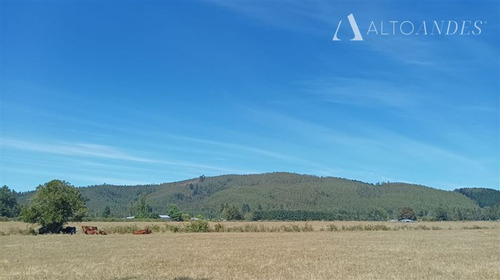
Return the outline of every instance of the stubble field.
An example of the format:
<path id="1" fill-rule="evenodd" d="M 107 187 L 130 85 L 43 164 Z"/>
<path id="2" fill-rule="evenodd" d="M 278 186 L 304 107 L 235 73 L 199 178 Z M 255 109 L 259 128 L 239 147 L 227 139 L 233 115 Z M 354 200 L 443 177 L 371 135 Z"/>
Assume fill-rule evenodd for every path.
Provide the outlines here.
<path id="1" fill-rule="evenodd" d="M 379 223 L 341 222 L 311 222 L 312 232 L 229 232 L 187 233 L 157 232 L 150 235 L 112 234 L 106 236 L 64 235 L 27 236 L 16 234 L 0 236 L 0 279 L 192 279 L 438 279 L 500 279 L 500 222 L 472 222 L 426 223 L 430 227 L 435 226 L 436 230 L 403 229 L 399 230 L 347 230 L 349 225 L 374 225 Z M 28 226 L 21 223 L 0 223 L 0 231 L 6 232 L 11 228 Z M 263 222 L 263 227 L 277 227 L 294 223 Z M 110 228 L 124 223 L 104 223 L 85 223 Z M 340 229 L 345 225 L 346 230 L 330 231 L 326 230 L 333 223 Z M 224 227 L 241 226 L 247 223 L 224 223 Z M 141 227 L 152 223 L 133 223 Z M 392 226 L 401 225 L 386 223 Z"/>

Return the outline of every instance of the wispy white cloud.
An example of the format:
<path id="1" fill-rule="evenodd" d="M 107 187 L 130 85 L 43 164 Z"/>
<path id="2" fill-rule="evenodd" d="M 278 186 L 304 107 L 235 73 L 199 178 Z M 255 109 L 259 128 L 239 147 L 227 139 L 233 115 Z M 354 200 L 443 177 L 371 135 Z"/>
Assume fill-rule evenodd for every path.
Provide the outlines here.
<path id="1" fill-rule="evenodd" d="M 405 177 L 406 174 L 411 174 L 411 170 L 405 170 L 401 173 L 393 173 L 400 169 L 403 162 L 406 168 L 415 164 L 421 165 L 419 169 L 432 169 L 436 170 L 443 169 L 443 172 L 456 172 L 456 170 L 463 170 L 483 172 L 488 164 L 487 159 L 472 158 L 458 150 L 448 149 L 449 145 L 444 146 L 433 143 L 378 126 L 372 126 L 366 123 L 352 123 L 345 126 L 327 125 L 293 117 L 271 111 L 252 109 L 252 114 L 258 117 L 268 125 L 279 127 L 283 132 L 288 134 L 293 133 L 297 139 L 307 139 L 306 145 L 313 146 L 320 150 L 324 150 L 327 154 L 344 153 L 340 158 L 348 159 L 349 163 L 334 160 L 327 164 L 318 164 L 316 174 L 328 175 L 332 173 L 352 175 L 361 178 L 372 180 L 413 180 L 409 177 Z M 446 170 L 451 164 L 455 167 L 451 170 Z M 355 163 L 355 167 L 347 167 Z M 345 127 L 354 127 L 349 130 Z M 429 183 L 427 182 L 413 182 L 417 183 Z M 418 177 L 418 173 L 412 176 Z"/>
<path id="2" fill-rule="evenodd" d="M 330 127 L 317 123 L 294 117 L 281 113 L 263 109 L 251 108 L 246 109 L 254 116 L 258 118 L 267 125 L 278 127 L 282 131 L 290 132 L 295 136 L 301 136 L 302 139 L 312 139 L 327 144 L 340 144 L 360 146 L 365 146 L 369 144 L 370 140 L 357 137 L 355 137 L 344 131 L 345 128 L 332 126 Z"/>
<path id="3" fill-rule="evenodd" d="M 100 158 L 117 160 L 121 160 L 145 164 L 167 165 L 174 166 L 180 166 L 198 169 L 201 171 L 223 172 L 238 173 L 244 173 L 248 171 L 244 170 L 241 170 L 208 164 L 178 160 L 151 158 L 143 157 L 134 155 L 117 148 L 105 145 L 82 143 L 72 143 L 64 142 L 53 144 L 5 138 L 0 139 L 0 145 L 3 148 L 12 148 L 27 151 L 78 157 Z"/>
<path id="4" fill-rule="evenodd" d="M 483 167 L 479 160 L 471 158 L 458 152 L 419 140 L 408 137 L 398 133 L 381 129 L 376 129 L 378 130 L 371 132 L 384 142 L 384 139 L 391 139 L 389 143 L 392 148 L 396 148 L 401 154 L 405 154 L 414 159 L 418 159 L 418 162 L 426 162 L 430 164 L 436 163 L 436 159 L 440 162 L 446 162 L 477 169 Z M 368 132 L 372 128 L 367 128 Z"/>
<path id="5" fill-rule="evenodd" d="M 285 153 L 273 151 L 266 149 L 258 148 L 253 146 L 237 144 L 225 142 L 209 140 L 197 138 L 182 136 L 177 136 L 178 138 L 194 142 L 202 143 L 210 145 L 217 146 L 227 149 L 250 153 L 252 155 L 257 155 L 276 160 L 280 161 L 284 164 L 289 165 L 298 165 L 316 169 L 325 169 L 326 167 L 313 161 L 302 158 L 297 156 L 292 152 Z M 266 139 L 265 143 L 269 143 L 273 141 L 273 139 Z M 254 171 L 249 173 L 255 173 Z"/>
<path id="6" fill-rule="evenodd" d="M 249 17 L 273 27 L 295 31 L 314 31 L 313 24 L 320 22 L 331 22 L 331 16 L 327 15 L 329 10 L 330 12 L 333 7 L 324 1 L 293 1 L 285 3 L 282 1 L 234 1 L 212 0 L 205 1 L 219 6 L 236 13 Z"/>
<path id="7" fill-rule="evenodd" d="M 2 138 L 0 143 L 3 147 L 7 147 L 30 151 L 40 152 L 53 154 L 66 155 L 82 156 L 97 157 L 130 161 L 143 162 L 157 162 L 156 160 L 135 156 L 122 151 L 113 147 L 102 145 L 83 143 L 64 143 L 50 144 L 37 142 L 27 141 L 16 139 Z"/>
<path id="8" fill-rule="evenodd" d="M 180 136 L 178 135 L 174 137 L 181 139 L 186 140 L 193 142 L 201 143 L 211 145 L 218 146 L 230 149 L 240 150 L 249 152 L 277 159 L 287 160 L 291 160 L 294 158 L 289 155 L 272 151 L 251 146 L 231 143 L 226 142 L 209 140 L 185 136 Z"/>
<path id="9" fill-rule="evenodd" d="M 419 102 L 419 96 L 408 86 L 398 85 L 382 80 L 362 78 L 347 78 L 338 77 L 327 79 L 319 79 L 302 83 L 302 90 L 307 94 L 314 96 L 319 100 L 332 103 L 372 107 L 384 106 L 400 108 L 406 108 L 416 106 Z"/>

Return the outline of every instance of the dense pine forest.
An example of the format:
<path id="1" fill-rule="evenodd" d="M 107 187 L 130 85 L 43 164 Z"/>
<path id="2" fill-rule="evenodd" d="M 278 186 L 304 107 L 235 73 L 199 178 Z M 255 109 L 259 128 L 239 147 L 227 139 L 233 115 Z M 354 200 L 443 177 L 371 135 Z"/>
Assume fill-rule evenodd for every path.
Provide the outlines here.
<path id="1" fill-rule="evenodd" d="M 288 173 L 270 173 L 255 175 L 227 175 L 212 177 L 203 176 L 185 181 L 154 185 L 120 186 L 106 184 L 79 188 L 86 202 L 88 218 L 122 218 L 128 216 L 138 215 L 138 206 L 148 212 L 150 217 L 155 217 L 160 214 L 189 217 L 200 216 L 213 219 L 280 220 L 385 220 L 401 218 L 401 209 L 410 209 L 416 218 L 423 220 L 496 220 L 500 218 L 500 192 L 492 189 L 477 188 L 459 189 L 452 191 L 445 191 L 424 186 L 401 183 L 384 183 L 372 184 L 340 178 L 303 175 Z M 14 193 L 20 205 L 26 205 L 34 192 Z"/>

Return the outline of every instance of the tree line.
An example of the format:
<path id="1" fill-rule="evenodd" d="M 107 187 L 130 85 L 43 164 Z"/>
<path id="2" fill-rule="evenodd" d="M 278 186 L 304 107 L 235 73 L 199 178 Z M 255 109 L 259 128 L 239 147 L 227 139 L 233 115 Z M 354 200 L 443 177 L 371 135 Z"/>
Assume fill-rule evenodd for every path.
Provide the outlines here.
<path id="1" fill-rule="evenodd" d="M 473 220 L 496 220 L 500 219 L 500 206 L 487 207 L 476 209 L 447 208 L 442 206 L 437 207 L 430 211 L 422 211 L 418 214 L 410 207 L 403 207 L 396 211 L 386 210 L 379 208 L 357 211 L 340 210 L 327 212 L 327 211 L 289 210 L 284 209 L 274 210 L 268 210 L 244 211 L 250 207 L 244 204 L 240 209 L 235 205 L 225 205 L 221 213 L 221 218 L 228 220 L 245 220 L 250 221 L 267 220 L 290 221 L 346 221 L 350 220 L 365 221 L 385 221 L 393 219 L 398 220 L 404 219 L 430 221 L 450 221 Z"/>
<path id="2" fill-rule="evenodd" d="M 266 209 L 260 204 L 243 203 L 239 204 L 223 202 L 218 209 L 206 208 L 200 212 L 206 211 L 206 217 L 211 219 L 240 220 L 254 221 L 259 220 L 287 220 L 291 221 L 300 220 L 356 220 L 379 221 L 407 218 L 412 219 L 445 221 L 450 220 L 500 220 L 500 204 L 497 199 L 497 191 L 486 189 L 462 189 L 457 191 L 472 198 L 479 199 L 483 206 L 474 208 L 449 207 L 445 205 L 424 208 L 417 211 L 407 206 L 396 209 L 386 209 L 379 207 L 355 210 L 342 209 L 325 211 L 287 209 L 282 203 L 278 209 Z M 101 213 L 90 215 L 86 204 L 90 201 L 82 196 L 81 188 L 77 188 L 64 181 L 54 180 L 37 187 L 36 191 L 27 204 L 20 206 L 16 199 L 17 193 L 6 186 L 0 187 L 0 217 L 9 218 L 17 218 L 30 223 L 39 223 L 46 232 L 57 232 L 67 221 L 80 221 L 85 218 L 124 218 L 112 211 L 112 207 L 106 205 Z M 159 219 L 158 207 L 152 207 L 148 201 L 148 193 L 141 193 L 138 200 L 131 204 L 131 213 L 138 219 Z M 199 219 L 204 218 L 192 210 L 184 211 L 176 204 L 171 202 L 165 202 L 162 212 L 170 216 L 172 221 L 183 221 L 191 219 L 191 216 L 195 216 Z M 362 197 L 376 197 L 380 195 L 378 190 L 362 189 L 358 188 L 357 191 L 362 193 Z M 194 183 L 189 183 L 188 188 L 199 193 L 209 193 Z M 214 190 L 217 185 L 209 181 L 209 190 Z M 205 177 L 200 177 L 198 184 L 206 181 Z M 229 180 L 223 184 L 227 184 L 232 181 Z M 153 194 L 150 199 L 156 198 Z"/>

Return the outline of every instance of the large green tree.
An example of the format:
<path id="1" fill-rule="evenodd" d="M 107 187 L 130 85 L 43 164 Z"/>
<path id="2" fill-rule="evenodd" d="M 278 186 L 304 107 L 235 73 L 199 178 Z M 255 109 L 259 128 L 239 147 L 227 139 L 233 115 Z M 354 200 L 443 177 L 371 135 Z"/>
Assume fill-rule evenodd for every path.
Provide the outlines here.
<path id="1" fill-rule="evenodd" d="M 178 206 L 174 204 L 168 204 L 167 207 L 167 215 L 170 216 L 171 220 L 174 221 L 182 221 L 182 212 Z"/>
<path id="2" fill-rule="evenodd" d="M 16 217 L 19 213 L 19 209 L 20 211 L 15 195 L 15 193 L 6 186 L 4 184 L 4 186 L 0 188 L 0 216 L 7 217 Z"/>
<path id="3" fill-rule="evenodd" d="M 136 212 L 135 218 L 140 219 L 155 218 L 159 218 L 157 214 L 152 212 L 152 208 L 146 201 L 146 196 L 143 192 L 140 197 L 137 203 L 136 208 L 137 214 Z"/>
<path id="4" fill-rule="evenodd" d="M 85 205 L 79 190 L 67 182 L 59 180 L 53 180 L 43 185 L 38 186 L 35 194 L 31 200 L 29 205 L 21 210 L 21 218 L 24 222 L 33 223 L 39 223 L 42 227 L 40 232 L 45 233 L 58 233 L 61 229 L 63 225 L 69 221 L 81 221 L 86 212 Z"/>
<path id="5" fill-rule="evenodd" d="M 224 209 L 221 214 L 222 218 L 228 220 L 241 220 L 242 216 L 237 206 L 233 205 L 225 208 Z"/>

